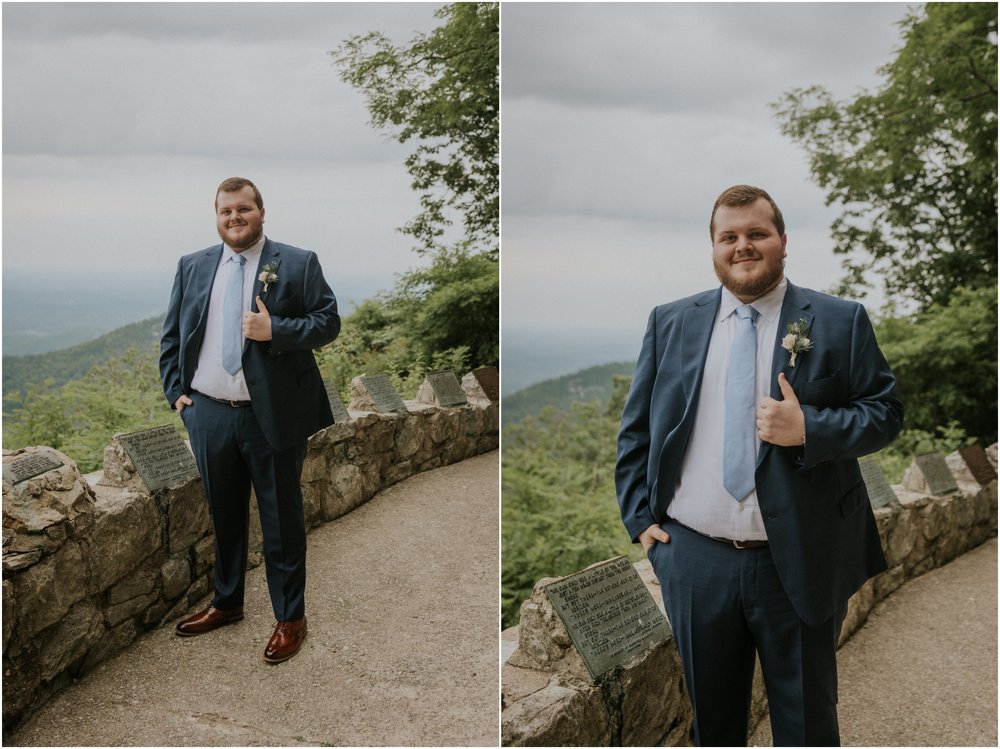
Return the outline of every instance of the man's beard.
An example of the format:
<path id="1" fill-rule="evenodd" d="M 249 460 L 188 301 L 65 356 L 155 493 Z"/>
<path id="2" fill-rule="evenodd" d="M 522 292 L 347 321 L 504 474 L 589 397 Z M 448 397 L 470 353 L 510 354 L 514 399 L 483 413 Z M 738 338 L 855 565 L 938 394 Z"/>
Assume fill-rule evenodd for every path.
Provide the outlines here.
<path id="1" fill-rule="evenodd" d="M 715 272 L 721 283 L 736 296 L 744 298 L 755 299 L 763 295 L 779 283 L 782 277 L 785 261 L 783 257 L 777 264 L 767 264 L 763 275 L 744 280 L 737 280 L 731 274 L 728 267 L 721 267 L 717 261 L 713 263 Z"/>
<path id="2" fill-rule="evenodd" d="M 255 234 L 248 234 L 244 237 L 240 239 L 232 239 L 220 229 L 219 234 L 223 241 L 234 250 L 244 250 L 250 247 L 259 240 L 263 233 L 262 225 Z"/>

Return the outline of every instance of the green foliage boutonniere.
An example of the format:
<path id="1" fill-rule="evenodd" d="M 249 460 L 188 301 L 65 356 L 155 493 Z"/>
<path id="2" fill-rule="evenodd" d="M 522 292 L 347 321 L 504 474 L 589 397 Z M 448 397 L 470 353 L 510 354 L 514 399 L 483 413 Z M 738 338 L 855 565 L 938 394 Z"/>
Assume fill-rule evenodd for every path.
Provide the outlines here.
<path id="1" fill-rule="evenodd" d="M 782 340 L 781 344 L 783 348 L 790 352 L 790 366 L 795 368 L 797 355 L 808 351 L 812 348 L 813 342 L 808 336 L 811 326 L 807 324 L 806 319 L 801 319 L 797 322 L 791 323 L 787 326 L 787 334 Z"/>

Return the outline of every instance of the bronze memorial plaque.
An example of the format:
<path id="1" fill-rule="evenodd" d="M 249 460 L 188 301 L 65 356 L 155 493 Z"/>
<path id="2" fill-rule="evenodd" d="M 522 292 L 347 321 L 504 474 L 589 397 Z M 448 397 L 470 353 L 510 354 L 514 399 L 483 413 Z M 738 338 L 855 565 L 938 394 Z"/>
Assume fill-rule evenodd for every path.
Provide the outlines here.
<path id="1" fill-rule="evenodd" d="M 959 448 L 959 453 L 969 469 L 975 481 L 981 486 L 987 485 L 992 481 L 997 479 L 997 473 L 992 464 L 989 460 L 983 447 L 978 444 Z"/>
<path id="2" fill-rule="evenodd" d="M 46 453 L 35 453 L 18 458 L 3 465 L 3 477 L 13 485 L 43 474 L 50 470 L 60 467 L 65 464 Z"/>
<path id="3" fill-rule="evenodd" d="M 468 399 L 455 374 L 450 370 L 431 372 L 426 375 L 426 380 L 430 384 L 439 405 L 446 407 L 462 406 L 468 404 Z"/>
<path id="4" fill-rule="evenodd" d="M 139 475 L 150 491 L 169 486 L 175 485 L 199 476 L 194 457 L 182 439 L 178 431 L 172 426 L 163 426 L 117 436 L 132 460 Z"/>
<path id="5" fill-rule="evenodd" d="M 671 633 L 670 627 L 630 561 L 625 556 L 616 558 L 574 574 L 546 586 L 546 591 L 556 611 L 564 623 L 574 644 L 581 655 L 591 675 L 595 679 L 615 667 L 624 664 L 635 655 L 666 639 Z"/>
<path id="6" fill-rule="evenodd" d="M 390 413 L 396 411 L 405 411 L 406 407 L 403 401 L 393 387 L 387 375 L 362 376 L 361 380 L 363 385 L 380 413 Z"/>
<path id="7" fill-rule="evenodd" d="M 352 421 L 338 391 L 332 386 L 330 382 L 324 379 L 324 384 L 331 408 L 335 424 L 343 424 Z"/>
<path id="8" fill-rule="evenodd" d="M 926 482 L 929 494 L 937 496 L 941 496 L 957 492 L 958 488 L 955 478 L 948 467 L 943 454 L 936 452 L 916 456 L 915 462 Z"/>
<path id="9" fill-rule="evenodd" d="M 497 367 L 483 367 L 473 370 L 474 377 L 488 398 L 492 403 L 499 403 L 499 377 Z"/>
<path id="10" fill-rule="evenodd" d="M 859 459 L 859 464 L 863 480 L 866 486 L 872 508 L 885 508 L 898 501 L 895 493 L 887 481 L 877 461 L 869 457 Z"/>

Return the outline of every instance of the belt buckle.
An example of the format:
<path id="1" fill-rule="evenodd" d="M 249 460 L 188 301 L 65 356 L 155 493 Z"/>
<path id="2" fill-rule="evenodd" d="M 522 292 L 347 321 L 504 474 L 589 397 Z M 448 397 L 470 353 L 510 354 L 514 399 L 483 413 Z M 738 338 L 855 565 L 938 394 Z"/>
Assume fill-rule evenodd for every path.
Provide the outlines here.
<path id="1" fill-rule="evenodd" d="M 741 550 L 745 550 L 749 548 L 745 543 L 735 540 L 730 541 L 736 549 Z"/>
<path id="2" fill-rule="evenodd" d="M 228 401 L 229 405 L 233 408 L 237 408 L 240 407 L 240 403 L 234 400 L 230 400 Z"/>

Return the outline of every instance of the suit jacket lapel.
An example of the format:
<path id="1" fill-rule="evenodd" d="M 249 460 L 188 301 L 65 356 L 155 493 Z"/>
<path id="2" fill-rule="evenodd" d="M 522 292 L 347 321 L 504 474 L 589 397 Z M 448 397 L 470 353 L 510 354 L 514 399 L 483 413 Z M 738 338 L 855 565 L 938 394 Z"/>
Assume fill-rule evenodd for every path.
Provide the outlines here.
<path id="1" fill-rule="evenodd" d="M 788 282 L 779 318 L 774 349 L 770 382 L 770 396 L 777 400 L 783 398 L 778 383 L 778 374 L 784 372 L 786 379 L 793 385 L 801 366 L 790 367 L 790 352 L 781 347 L 781 343 L 787 332 L 788 325 L 805 319 L 807 329 L 811 326 L 815 315 L 808 310 L 811 304 L 801 289 Z"/>
<path id="2" fill-rule="evenodd" d="M 264 292 L 264 283 L 260 279 L 260 274 L 264 267 L 272 263 L 276 269 L 280 263 L 280 252 L 269 239 L 265 238 L 265 242 L 259 258 L 251 299 L 251 310 L 255 312 L 259 312 L 256 300 L 259 295 L 266 305 L 268 294 L 274 289 L 274 284 L 270 284 L 268 290 Z"/>
<path id="3" fill-rule="evenodd" d="M 790 367 L 790 352 L 780 346 L 789 324 L 804 320 L 807 328 L 811 327 L 815 316 L 808 309 L 811 303 L 801 289 L 788 282 L 779 317 L 774 346 L 770 382 L 770 396 L 776 400 L 783 400 L 778 380 L 778 374 L 783 372 L 789 384 L 793 386 L 801 366 Z M 761 444 L 757 460 L 758 467 L 772 445 L 766 442 Z"/>
<path id="4" fill-rule="evenodd" d="M 280 262 L 280 252 L 269 239 L 265 238 L 265 242 L 260 255 L 251 296 L 251 311 L 256 312 L 260 311 L 257 304 L 258 295 L 266 305 L 268 296 L 274 288 L 274 284 L 270 284 L 268 290 L 264 292 L 264 284 L 260 277 L 262 269 L 271 263 L 276 270 Z M 250 339 L 244 339 L 244 352 L 249 347 Z"/>
<path id="5" fill-rule="evenodd" d="M 715 291 L 707 292 L 696 300 L 694 306 L 685 311 L 682 324 L 682 344 L 681 379 L 688 406 L 688 411 L 700 387 L 709 345 L 721 298 L 721 287 Z"/>
<path id="6" fill-rule="evenodd" d="M 192 298 L 196 300 L 197 325 L 195 329 L 199 338 L 202 334 L 207 320 L 207 314 L 213 286 L 223 248 L 222 244 L 205 250 L 199 259 L 198 269 L 194 281 L 196 286 L 192 291 Z"/>

